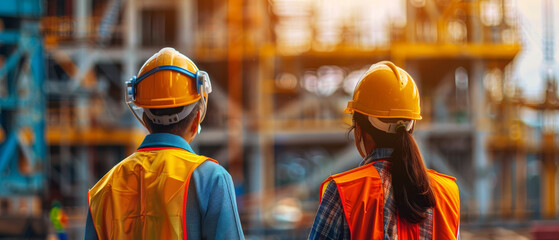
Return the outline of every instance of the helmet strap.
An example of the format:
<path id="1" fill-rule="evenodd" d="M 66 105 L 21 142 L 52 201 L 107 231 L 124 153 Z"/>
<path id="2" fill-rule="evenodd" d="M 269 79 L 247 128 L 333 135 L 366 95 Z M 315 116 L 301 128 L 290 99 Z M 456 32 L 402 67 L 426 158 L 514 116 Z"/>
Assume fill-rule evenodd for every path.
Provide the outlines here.
<path id="1" fill-rule="evenodd" d="M 200 120 L 199 122 L 201 123 L 204 119 L 206 114 L 208 102 L 209 97 L 208 94 L 210 94 L 205 92 L 205 91 L 203 87 L 204 86 L 200 86 L 199 88 L 201 97 L 202 105 Z M 206 97 L 204 97 L 204 93 L 206 93 L 206 94 Z"/>
<path id="2" fill-rule="evenodd" d="M 146 124 L 141 117 L 143 111 L 143 109 L 136 106 L 131 102 L 127 102 L 127 105 L 130 110 L 133 114 L 136 119 L 141 123 L 144 128 L 148 129 L 148 127 L 146 125 Z"/>
<path id="3" fill-rule="evenodd" d="M 145 109 L 146 116 L 155 124 L 162 125 L 170 125 L 178 122 L 182 120 L 188 116 L 194 108 L 195 104 L 191 104 L 184 106 L 182 110 L 178 113 L 167 115 L 158 116 L 153 114 L 150 109 Z"/>
<path id="4" fill-rule="evenodd" d="M 410 131 L 413 127 L 415 122 L 415 120 L 400 120 L 394 123 L 387 123 L 382 121 L 378 118 L 369 116 L 368 119 L 371 124 L 376 128 L 387 133 L 396 133 L 398 128 L 401 127 L 405 127 L 406 131 Z"/>

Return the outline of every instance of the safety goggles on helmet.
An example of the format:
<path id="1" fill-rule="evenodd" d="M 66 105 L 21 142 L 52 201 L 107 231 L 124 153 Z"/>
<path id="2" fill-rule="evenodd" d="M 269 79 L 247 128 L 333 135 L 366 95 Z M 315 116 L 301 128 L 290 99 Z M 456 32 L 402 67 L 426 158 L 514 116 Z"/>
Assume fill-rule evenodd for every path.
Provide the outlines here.
<path id="1" fill-rule="evenodd" d="M 199 95 L 202 102 L 202 114 L 200 120 L 201 123 L 205 116 L 207 107 L 208 96 L 212 91 L 211 81 L 208 74 L 204 71 L 198 71 L 195 73 L 180 67 L 171 65 L 162 65 L 154 68 L 143 74 L 138 77 L 134 76 L 128 81 L 125 84 L 125 101 L 137 120 L 145 126 L 145 122 L 139 117 L 143 115 L 144 109 L 135 105 L 134 102 L 136 99 L 137 87 L 140 82 L 149 76 L 159 71 L 166 70 L 174 71 L 185 75 L 196 80 L 196 90 Z M 145 109 L 147 117 L 155 123 L 163 125 L 169 125 L 177 122 L 185 118 L 192 110 L 195 104 L 191 104 L 184 107 L 179 113 L 170 115 L 158 116 L 151 113 L 149 109 Z"/>

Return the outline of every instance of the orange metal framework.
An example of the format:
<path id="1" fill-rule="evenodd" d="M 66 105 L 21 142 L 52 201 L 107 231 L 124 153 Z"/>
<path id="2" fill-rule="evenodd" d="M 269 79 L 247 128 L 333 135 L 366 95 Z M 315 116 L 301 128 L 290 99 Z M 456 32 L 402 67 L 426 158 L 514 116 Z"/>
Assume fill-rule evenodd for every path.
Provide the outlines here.
<path id="1" fill-rule="evenodd" d="M 244 183 L 243 174 L 243 103 L 242 99 L 243 95 L 243 85 L 242 81 L 243 73 L 242 69 L 243 65 L 244 34 L 243 29 L 243 0 L 227 0 L 228 46 L 227 50 L 228 88 L 229 101 L 227 102 L 228 108 L 228 120 L 227 127 L 229 132 L 228 137 L 228 147 L 229 163 L 230 173 L 238 185 Z"/>

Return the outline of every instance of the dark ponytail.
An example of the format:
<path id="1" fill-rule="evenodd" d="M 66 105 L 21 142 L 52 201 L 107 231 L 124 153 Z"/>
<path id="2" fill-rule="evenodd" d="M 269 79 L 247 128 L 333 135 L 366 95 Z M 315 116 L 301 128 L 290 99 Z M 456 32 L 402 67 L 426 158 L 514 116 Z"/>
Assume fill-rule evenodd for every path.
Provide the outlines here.
<path id="1" fill-rule="evenodd" d="M 416 143 L 411 135 L 403 126 L 398 128 L 396 134 L 388 133 L 382 131 L 372 126 L 365 115 L 355 112 L 353 116 L 354 123 L 360 127 L 365 132 L 369 133 L 375 141 L 376 147 L 388 147 L 393 148 L 393 152 L 390 157 L 391 165 L 392 188 L 396 207 L 399 217 L 410 223 L 419 223 L 426 219 L 428 209 L 434 207 L 436 203 L 434 195 L 430 187 L 429 179 L 420 152 Z"/>
<path id="2" fill-rule="evenodd" d="M 391 165 L 392 187 L 395 201 L 399 217 L 400 217 L 411 223 L 419 223 L 426 219 L 426 211 L 430 208 L 434 207 L 436 203 L 434 195 L 430 187 L 428 175 L 416 142 L 408 131 L 403 127 L 398 127 L 395 141 L 394 150 L 391 156 Z"/>

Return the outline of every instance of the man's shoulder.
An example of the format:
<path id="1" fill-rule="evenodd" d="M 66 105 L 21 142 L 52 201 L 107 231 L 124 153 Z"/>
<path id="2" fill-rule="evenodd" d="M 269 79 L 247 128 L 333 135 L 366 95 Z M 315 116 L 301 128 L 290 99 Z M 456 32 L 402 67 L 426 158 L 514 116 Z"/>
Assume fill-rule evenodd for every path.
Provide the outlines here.
<path id="1" fill-rule="evenodd" d="M 206 156 L 196 154 L 183 149 L 175 148 L 170 148 L 168 149 L 164 149 L 156 151 L 149 151 L 143 152 L 141 153 L 153 154 L 155 153 L 160 155 L 163 158 L 168 159 L 183 160 L 191 162 L 196 162 L 203 163 L 208 160 L 211 161 L 218 163 L 214 160 L 213 159 Z M 132 154 L 129 158 L 133 156 Z"/>
<path id="2" fill-rule="evenodd" d="M 207 160 L 202 163 L 194 170 L 193 174 L 200 175 L 204 177 L 210 178 L 223 177 L 230 177 L 230 175 L 225 168 L 220 165 L 216 162 L 209 160 Z"/>
<path id="3" fill-rule="evenodd" d="M 112 167 L 95 185 L 89 190 L 89 194 L 90 196 L 94 195 L 107 187 L 110 187 L 112 184 L 114 174 L 119 172 L 123 170 L 123 169 L 130 161 L 134 161 L 134 154 L 133 154 L 122 160 Z"/>
<path id="4" fill-rule="evenodd" d="M 116 165 L 103 176 L 88 192 L 89 199 L 95 196 L 108 186 L 111 186 L 112 176 L 115 170 L 115 169 L 120 168 L 120 166 L 121 162 L 120 162 Z"/>
<path id="5" fill-rule="evenodd" d="M 211 196 L 217 192 L 228 192 L 230 193 L 234 191 L 234 188 L 232 178 L 225 168 L 216 163 L 212 161 L 206 161 L 201 164 L 193 171 L 190 186 L 194 188 L 199 202 L 207 202 Z"/>

